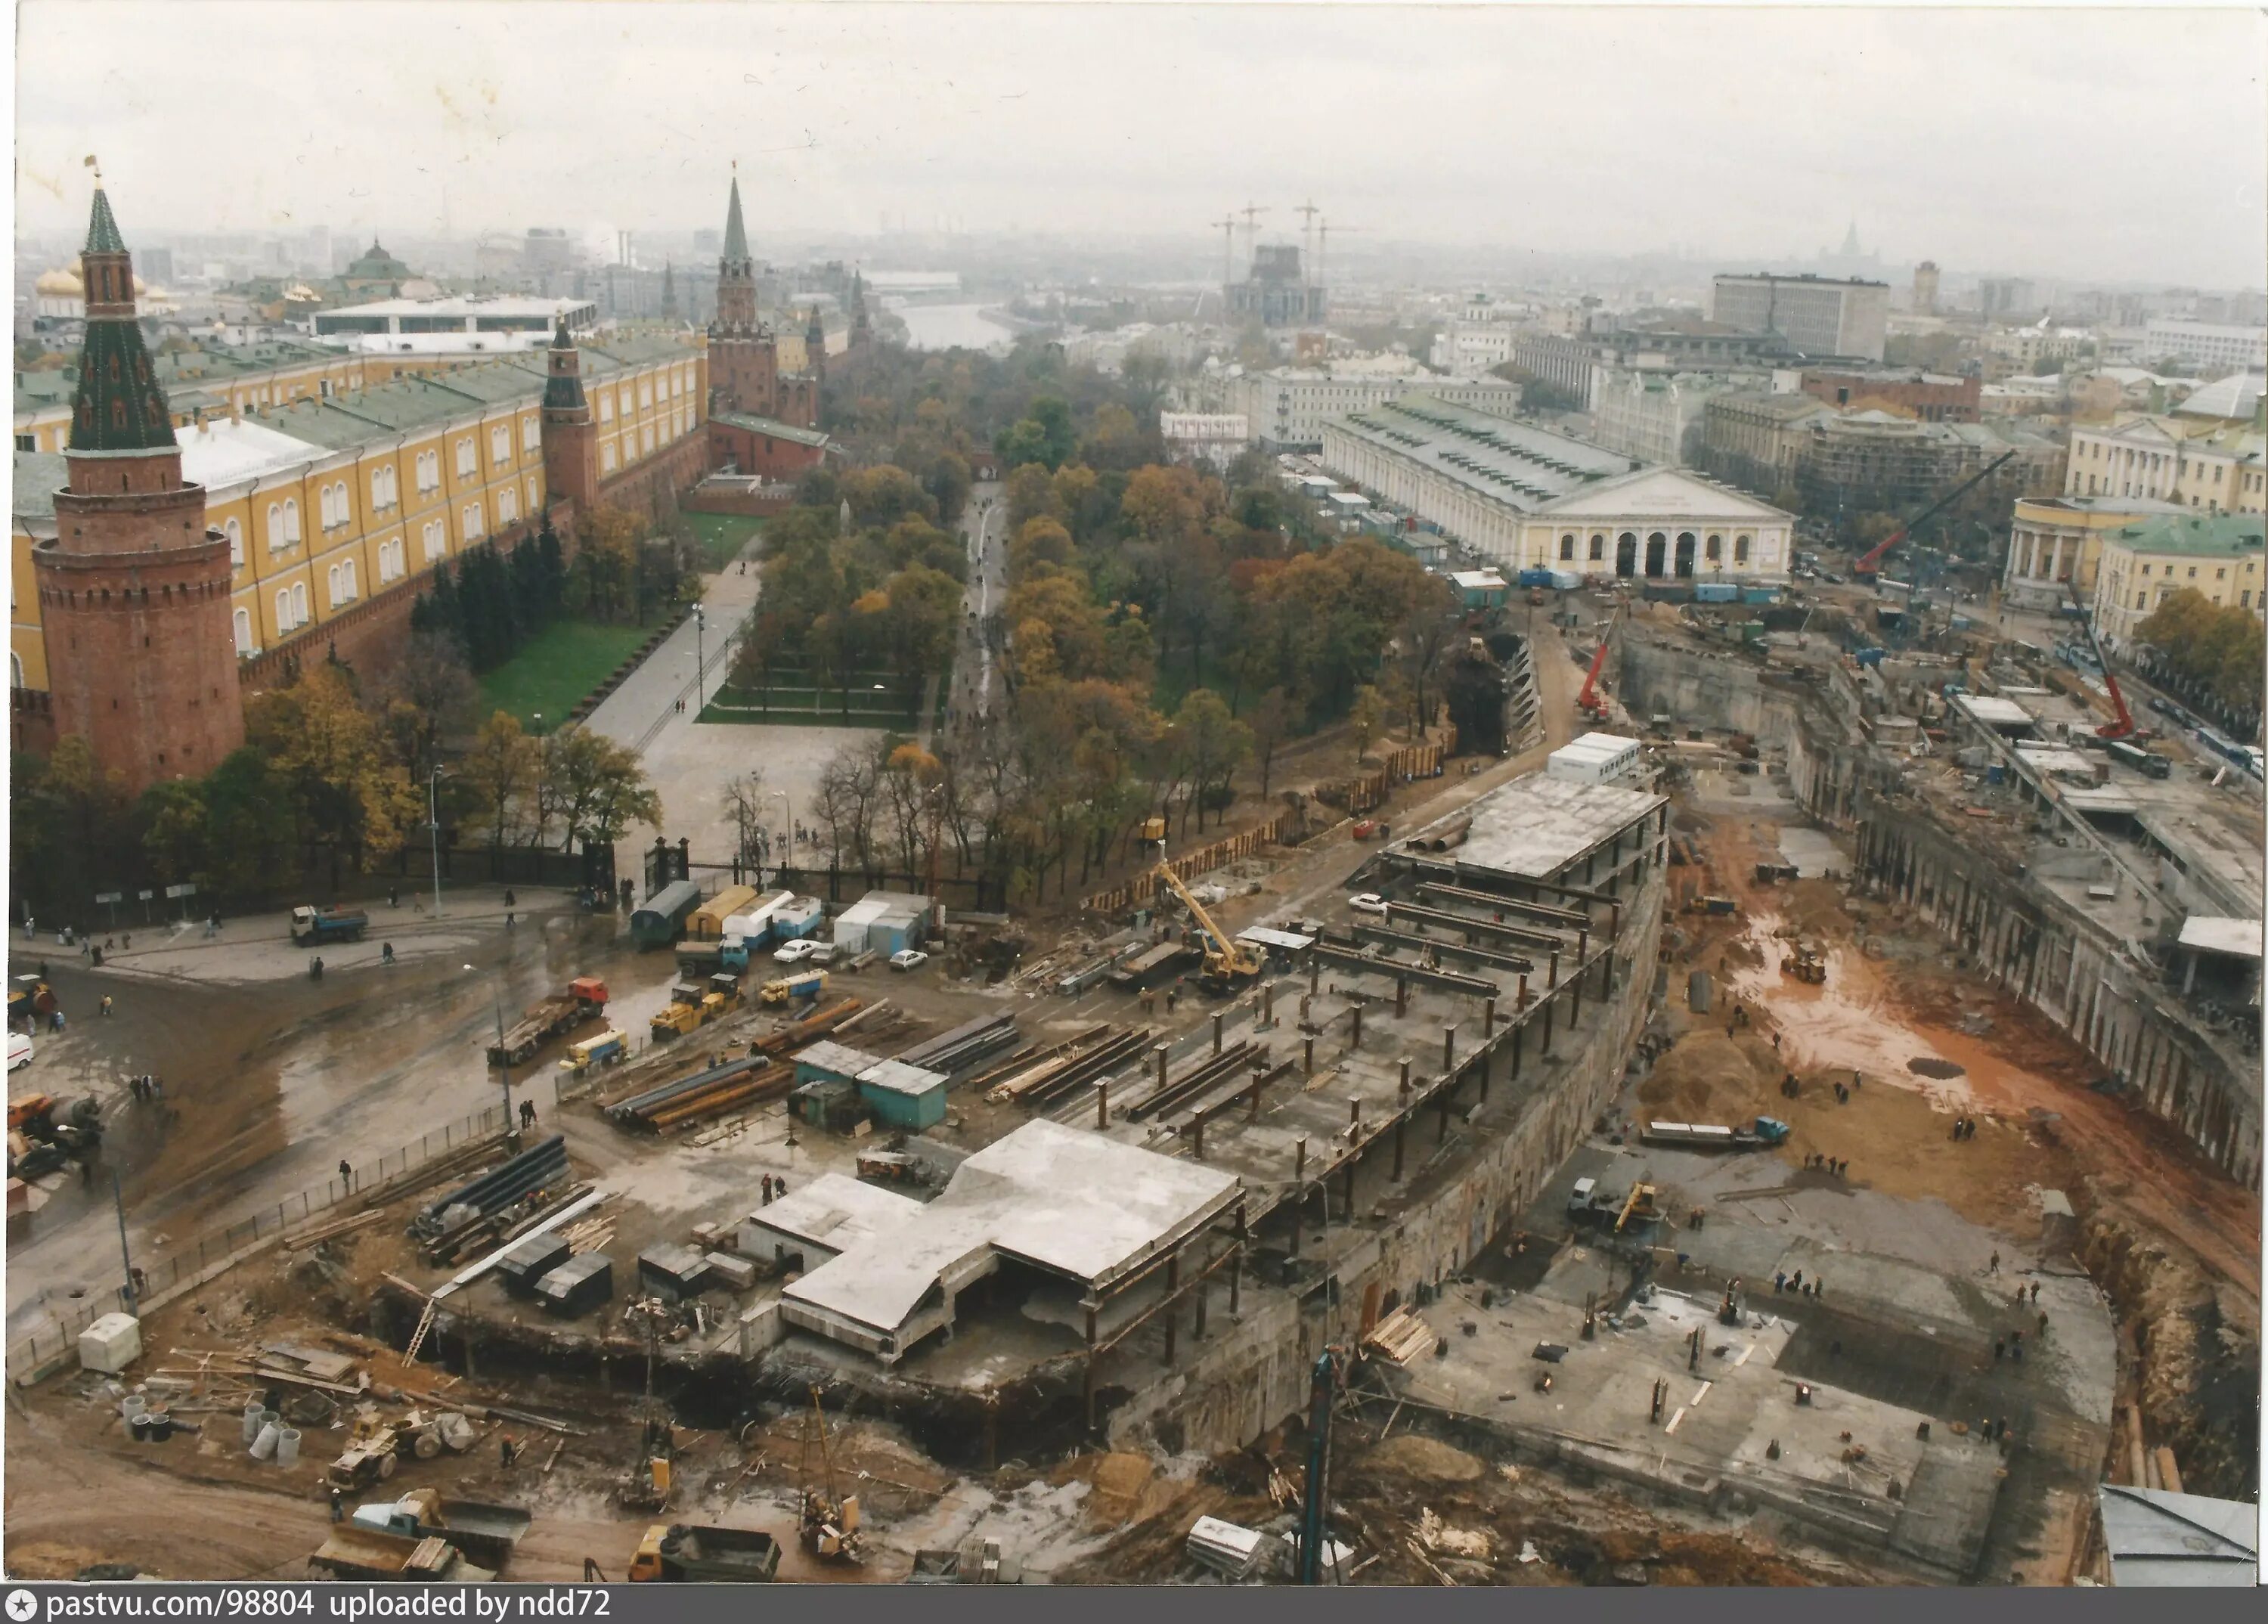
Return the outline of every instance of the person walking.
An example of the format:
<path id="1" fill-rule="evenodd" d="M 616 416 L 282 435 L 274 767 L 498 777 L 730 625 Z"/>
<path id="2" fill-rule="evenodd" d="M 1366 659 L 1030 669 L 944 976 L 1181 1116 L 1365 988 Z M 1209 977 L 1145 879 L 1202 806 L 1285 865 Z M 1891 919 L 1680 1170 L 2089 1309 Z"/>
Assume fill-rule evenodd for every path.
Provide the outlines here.
<path id="1" fill-rule="evenodd" d="M 2000 1254 L 1995 1250 L 1991 1254 L 1988 1263 L 1987 1274 L 1996 1274 L 1999 1272 Z"/>
<path id="2" fill-rule="evenodd" d="M 512 1470 L 519 1454 L 519 1448 L 516 1438 L 507 1434 L 500 1442 L 500 1461 L 502 1470 L 508 1473 Z"/>
<path id="3" fill-rule="evenodd" d="M 108 1018 L 113 1015 L 113 1000 L 110 994 L 103 994 L 99 1008 L 100 1017 Z"/>
<path id="4" fill-rule="evenodd" d="M 333 1524 L 342 1524 L 344 1517 L 344 1502 L 342 1491 L 334 1485 L 328 1491 L 330 1520 Z"/>

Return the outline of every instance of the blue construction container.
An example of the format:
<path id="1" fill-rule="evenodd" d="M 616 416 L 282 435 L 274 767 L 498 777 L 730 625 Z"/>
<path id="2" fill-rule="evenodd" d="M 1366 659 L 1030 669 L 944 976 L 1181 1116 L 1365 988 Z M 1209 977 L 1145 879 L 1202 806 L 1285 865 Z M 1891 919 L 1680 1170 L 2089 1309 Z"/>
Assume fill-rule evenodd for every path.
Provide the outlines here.
<path id="1" fill-rule="evenodd" d="M 1727 603 L 1741 601 L 1741 588 L 1737 583 L 1730 582 L 1706 581 L 1697 583 L 1693 590 L 1694 602 L 1712 603 Z"/>

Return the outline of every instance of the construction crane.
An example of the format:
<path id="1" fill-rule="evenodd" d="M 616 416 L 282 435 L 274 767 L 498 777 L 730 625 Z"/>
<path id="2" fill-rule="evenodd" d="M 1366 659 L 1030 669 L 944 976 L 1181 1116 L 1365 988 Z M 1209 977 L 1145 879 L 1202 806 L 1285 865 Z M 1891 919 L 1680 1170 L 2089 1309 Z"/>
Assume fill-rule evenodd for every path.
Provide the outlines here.
<path id="1" fill-rule="evenodd" d="M 1620 1234 L 1634 1217 L 1642 1221 L 1651 1221 L 1656 1214 L 1654 1199 L 1657 1193 L 1656 1186 L 1642 1183 L 1634 1183 L 1613 1228 L 1613 1233 Z"/>
<path id="2" fill-rule="evenodd" d="M 2138 729 L 2097 636 L 2093 617 L 2080 599 L 2075 583 L 2066 583 L 2066 589 L 2080 624 L 2086 632 L 2095 662 L 2102 672 L 2115 713 L 2113 720 L 2095 729 L 2098 737 L 2109 742 L 2130 738 Z"/>
<path id="3" fill-rule="evenodd" d="M 1262 966 L 1259 956 L 1254 950 L 1228 938 L 1167 864 L 1161 859 L 1153 873 L 1188 908 L 1206 940 L 1203 972 L 1205 982 L 1230 989 L 1257 978 Z"/>
<path id="4" fill-rule="evenodd" d="M 1853 563 L 1852 574 L 1867 578 L 1877 574 L 1883 557 L 1907 537 L 1913 529 L 1959 499 L 2017 454 L 2014 449 L 2002 454 L 1897 528 L 1890 535 Z"/>
<path id="5" fill-rule="evenodd" d="M 859 1554 L 859 1503 L 857 1496 L 843 1497 L 838 1492 L 827 1426 L 817 1386 L 809 1387 L 810 1415 L 805 1428 L 799 1471 L 800 1498 L 799 1533 L 804 1547 L 814 1555 L 827 1561 L 856 1561 Z M 816 1474 L 812 1469 L 815 1453 L 819 1469 Z"/>
<path id="6" fill-rule="evenodd" d="M 1233 266 L 1233 232 L 1236 223 L 1236 216 L 1233 211 L 1219 221 L 1207 223 L 1211 226 L 1224 229 L 1224 298 L 1227 286 L 1234 281 Z"/>
<path id="7" fill-rule="evenodd" d="M 1587 669 L 1586 679 L 1576 703 L 1578 710 L 1597 720 L 1605 720 L 1609 713 L 1609 708 L 1598 685 L 1614 630 L 1627 608 L 1627 600 L 1618 605 L 1602 628 L 1597 646 Z"/>
<path id="8" fill-rule="evenodd" d="M 1327 1346 L 1312 1368 L 1307 1462 L 1298 1551 L 1300 1583 L 1311 1586 L 1322 1584 L 1328 1539 L 1325 1528 L 1330 1421 L 1335 1394 L 1336 1371 L 1334 1351 Z"/>

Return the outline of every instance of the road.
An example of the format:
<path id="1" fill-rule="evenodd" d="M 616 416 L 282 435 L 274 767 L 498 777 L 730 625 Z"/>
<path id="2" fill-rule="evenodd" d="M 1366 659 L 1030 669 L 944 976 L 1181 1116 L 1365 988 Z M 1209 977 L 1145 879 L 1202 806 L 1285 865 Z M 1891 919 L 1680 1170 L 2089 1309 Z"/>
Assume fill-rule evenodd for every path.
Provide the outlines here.
<path id="1" fill-rule="evenodd" d="M 985 627 L 1006 591 L 1006 507 L 998 482 L 975 484 L 961 517 L 960 528 L 968 545 L 969 572 L 964 596 L 965 614 L 954 660 L 952 693 L 948 702 L 949 725 L 954 729 L 990 714 L 998 698 L 993 656 Z"/>

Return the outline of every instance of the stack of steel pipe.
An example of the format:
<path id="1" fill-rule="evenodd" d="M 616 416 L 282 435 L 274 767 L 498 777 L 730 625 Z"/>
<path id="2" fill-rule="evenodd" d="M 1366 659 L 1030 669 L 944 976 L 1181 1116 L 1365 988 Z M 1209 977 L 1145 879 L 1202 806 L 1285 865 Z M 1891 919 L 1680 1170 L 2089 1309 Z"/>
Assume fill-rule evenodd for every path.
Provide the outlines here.
<path id="1" fill-rule="evenodd" d="M 727 1111 L 783 1096 L 794 1086 L 795 1068 L 792 1061 L 773 1059 L 758 1069 L 715 1083 L 705 1090 L 683 1092 L 646 1113 L 645 1123 L 658 1133 L 724 1114 Z"/>

